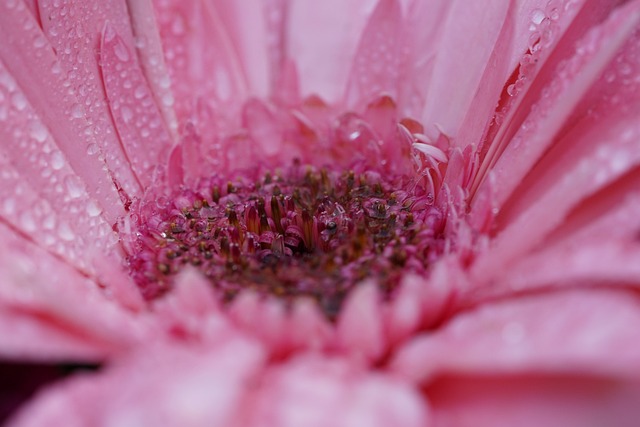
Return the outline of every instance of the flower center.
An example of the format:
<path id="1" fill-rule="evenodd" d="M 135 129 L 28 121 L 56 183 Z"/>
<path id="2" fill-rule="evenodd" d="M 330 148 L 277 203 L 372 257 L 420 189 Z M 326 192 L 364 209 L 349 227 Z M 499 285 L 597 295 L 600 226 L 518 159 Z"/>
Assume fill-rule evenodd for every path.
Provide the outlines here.
<path id="1" fill-rule="evenodd" d="M 226 183 L 215 176 L 206 180 L 194 191 L 185 191 L 167 203 L 141 206 L 135 220 L 138 231 L 134 249 L 128 260 L 134 278 L 147 298 L 157 297 L 170 288 L 172 277 L 187 265 L 195 267 L 208 277 L 223 301 L 230 301 L 242 290 L 250 289 L 264 295 L 272 295 L 287 300 L 300 296 L 313 297 L 329 318 L 335 317 L 345 297 L 354 286 L 370 277 L 378 284 L 384 295 L 390 296 L 405 273 L 423 273 L 430 261 L 441 252 L 443 220 L 441 213 L 432 204 L 434 199 L 408 176 L 383 177 L 374 171 L 342 172 L 295 164 L 285 170 L 266 174 L 255 180 L 240 177 Z"/>

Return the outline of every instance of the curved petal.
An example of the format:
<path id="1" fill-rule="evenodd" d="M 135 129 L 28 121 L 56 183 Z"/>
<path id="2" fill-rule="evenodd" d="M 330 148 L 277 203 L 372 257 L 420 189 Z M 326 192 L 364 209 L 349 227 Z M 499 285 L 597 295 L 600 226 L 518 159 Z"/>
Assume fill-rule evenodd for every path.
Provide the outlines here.
<path id="1" fill-rule="evenodd" d="M 0 59 L 17 84 L 22 95 L 15 97 L 10 107 L 20 110 L 27 102 L 31 104 L 44 125 L 52 135 L 57 146 L 67 159 L 74 172 L 82 179 L 91 197 L 100 204 L 108 221 L 112 224 L 124 209 L 110 175 L 103 167 L 103 163 L 93 150 L 96 139 L 85 116 L 85 109 L 73 93 L 65 90 L 65 79 L 52 47 L 47 41 L 31 14 L 24 6 L 23 2 L 1 2 L 0 7 L 0 34 L 3 39 L 11 42 L 0 43 Z M 28 51 L 32 53 L 28 55 L 21 54 Z"/>
<path id="2" fill-rule="evenodd" d="M 637 327 L 640 323 L 640 301 L 633 293 L 592 290 L 588 291 L 569 291 L 527 296 L 489 303 L 457 316 L 436 332 L 417 337 L 400 350 L 392 362 L 392 370 L 422 383 L 430 383 L 437 377 L 444 375 L 466 375 L 497 376 L 507 374 L 547 374 L 599 376 L 640 381 L 640 349 L 637 345 Z"/>
<path id="3" fill-rule="evenodd" d="M 75 96 L 75 103 L 71 108 L 72 117 L 81 116 L 86 120 L 87 133 L 95 138 L 87 143 L 86 151 L 92 156 L 103 157 L 110 174 L 118 187 L 129 197 L 134 197 L 140 194 L 141 188 L 128 162 L 124 148 L 116 133 L 113 121 L 110 117 L 99 65 L 99 58 L 96 49 L 100 42 L 102 28 L 108 20 L 130 41 L 134 40 L 130 28 L 128 13 L 125 2 L 120 0 L 107 3 L 95 1 L 71 1 L 63 3 L 50 0 L 38 1 L 40 15 L 45 18 L 42 22 L 44 35 L 52 47 L 59 62 L 59 72 L 64 78 L 64 84 L 68 85 Z M 79 23 L 75 16 L 84 16 Z"/>
<path id="4" fill-rule="evenodd" d="M 0 226 L 1 245 L 0 250 L 0 330 L 0 357 L 6 359 L 50 361 L 96 361 L 124 352 L 146 335 L 147 316 L 130 313 L 108 298 L 94 283 L 67 265 L 36 246 L 27 242 L 4 227 Z"/>
<path id="5" fill-rule="evenodd" d="M 145 189 L 162 181 L 163 171 L 167 163 L 172 142 L 169 132 L 141 69 L 131 45 L 127 45 L 125 41 L 111 24 L 106 22 L 100 43 L 101 60 L 100 65 L 110 112 L 132 168 Z"/>
<path id="6" fill-rule="evenodd" d="M 261 379 L 261 384 L 255 400 L 255 406 L 249 417 L 248 425 L 256 427 L 295 427 L 299 426 L 314 427 L 328 426 L 343 427 L 369 426 L 373 427 L 392 426 L 428 426 L 429 414 L 428 409 L 415 389 L 396 379 L 383 374 L 369 373 L 340 359 L 303 355 L 281 366 L 276 366 L 266 372 Z"/>
<path id="7" fill-rule="evenodd" d="M 232 335 L 225 331 L 220 334 L 218 344 L 207 347 L 185 348 L 162 342 L 148 345 L 95 375 L 79 375 L 45 390 L 32 402 L 21 410 L 7 425 L 14 426 L 60 425 L 75 426 L 151 425 L 160 426 L 223 426 L 236 425 L 237 420 L 247 412 L 242 403 L 250 381 L 260 370 L 264 361 L 264 356 L 259 347 L 250 341 Z"/>

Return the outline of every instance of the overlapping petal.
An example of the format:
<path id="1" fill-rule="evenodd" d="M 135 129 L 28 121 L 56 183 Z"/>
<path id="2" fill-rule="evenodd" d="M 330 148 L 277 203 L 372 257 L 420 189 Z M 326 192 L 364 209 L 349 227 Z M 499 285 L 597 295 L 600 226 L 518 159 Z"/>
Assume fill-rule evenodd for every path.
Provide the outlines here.
<path id="1" fill-rule="evenodd" d="M 632 425 L 640 392 L 639 218 L 640 1 L 581 0 L 470 3 L 465 1 L 374 0 L 303 2 L 286 0 L 124 1 L 11 1 L 0 3 L 0 223 L 0 358 L 49 364 L 70 362 L 101 364 L 97 372 L 78 374 L 45 388 L 12 419 L 12 425 L 151 425 L 343 426 L 370 425 Z M 162 206 L 167 196 L 216 173 L 224 177 L 259 166 L 275 170 L 297 159 L 310 164 L 357 169 L 368 162 L 394 173 L 404 172 L 428 192 L 434 209 L 428 223 L 442 232 L 424 274 L 405 275 L 390 296 L 380 292 L 370 277 L 348 295 L 336 319 L 328 319 L 311 299 L 280 300 L 245 291 L 227 304 L 194 268 L 179 273 L 164 297 L 145 302 L 127 273 L 127 257 L 136 238 L 134 204 L 143 201 Z"/>

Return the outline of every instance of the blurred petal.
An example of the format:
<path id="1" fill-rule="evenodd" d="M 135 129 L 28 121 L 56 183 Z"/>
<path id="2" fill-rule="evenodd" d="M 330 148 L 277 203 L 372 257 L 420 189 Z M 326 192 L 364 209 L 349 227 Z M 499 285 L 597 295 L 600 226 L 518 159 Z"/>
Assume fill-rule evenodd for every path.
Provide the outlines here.
<path id="1" fill-rule="evenodd" d="M 161 426 L 223 426 L 234 425 L 242 416 L 244 394 L 251 380 L 260 371 L 264 356 L 258 346 L 251 342 L 227 333 L 218 337 L 218 344 L 207 347 L 193 348 L 177 346 L 172 343 L 151 344 L 95 375 L 80 375 L 45 390 L 30 404 L 24 407 L 8 425 L 13 426 L 61 425 L 74 426 L 150 425 Z"/>
<path id="2" fill-rule="evenodd" d="M 393 370 L 409 378 L 428 383 L 442 375 L 457 375 L 552 374 L 566 374 L 608 377 L 640 381 L 640 349 L 637 345 L 637 326 L 640 322 L 640 302 L 636 295 L 627 292 L 589 291 L 573 291 L 527 296 L 489 303 L 458 315 L 437 332 L 418 336 L 399 351 L 392 363 Z"/>

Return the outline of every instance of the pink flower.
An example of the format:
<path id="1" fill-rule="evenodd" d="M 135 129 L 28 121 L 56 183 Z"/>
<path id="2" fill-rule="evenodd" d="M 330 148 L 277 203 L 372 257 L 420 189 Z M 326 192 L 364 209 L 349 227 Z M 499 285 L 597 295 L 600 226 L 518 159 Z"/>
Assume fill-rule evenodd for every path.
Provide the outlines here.
<path id="1" fill-rule="evenodd" d="M 640 395 L 640 301 L 640 190 L 640 1 L 572 0 L 469 1 L 369 0 L 309 2 L 283 0 L 139 1 L 7 0 L 0 3 L 0 278 L 0 375 L 0 406 L 10 425 L 431 426 L 501 426 L 636 425 Z"/>

